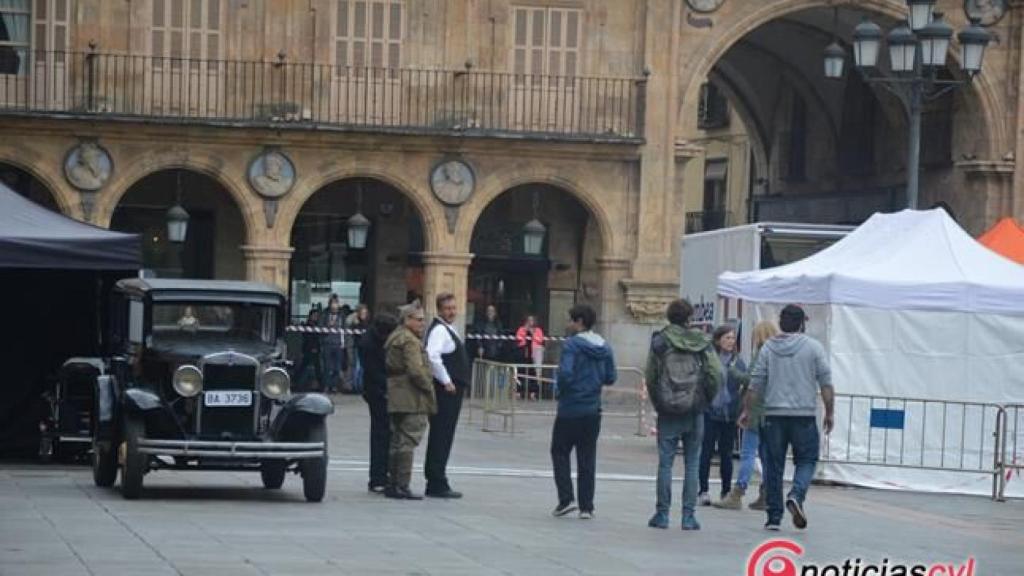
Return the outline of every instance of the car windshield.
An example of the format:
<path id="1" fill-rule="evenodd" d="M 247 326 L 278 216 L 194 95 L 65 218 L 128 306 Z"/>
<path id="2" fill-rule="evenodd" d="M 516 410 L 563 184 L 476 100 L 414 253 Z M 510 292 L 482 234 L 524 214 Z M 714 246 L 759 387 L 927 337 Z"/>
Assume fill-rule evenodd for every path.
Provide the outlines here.
<path id="1" fill-rule="evenodd" d="M 152 335 L 156 344 L 162 343 L 204 340 L 224 343 L 237 342 L 274 344 L 277 338 L 276 309 L 270 306 L 236 303 L 225 304 L 219 303 L 186 303 L 177 302 L 154 304 L 152 312 Z"/>

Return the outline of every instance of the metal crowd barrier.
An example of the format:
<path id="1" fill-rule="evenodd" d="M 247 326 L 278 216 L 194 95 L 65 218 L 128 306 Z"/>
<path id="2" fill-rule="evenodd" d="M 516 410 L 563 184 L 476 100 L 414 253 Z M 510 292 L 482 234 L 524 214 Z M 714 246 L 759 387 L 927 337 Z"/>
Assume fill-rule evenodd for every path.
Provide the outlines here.
<path id="1" fill-rule="evenodd" d="M 997 464 L 998 477 L 997 482 L 998 487 L 995 499 L 999 501 L 1004 501 L 1007 484 L 1015 474 L 1020 482 L 1024 475 L 1024 404 L 1012 404 L 1003 406 L 1003 416 L 997 442 L 999 447 L 999 460 Z"/>
<path id="2" fill-rule="evenodd" d="M 482 429 L 486 431 L 499 431 L 490 426 L 491 419 L 497 417 L 501 419 L 501 432 L 516 433 L 516 416 L 529 415 L 555 416 L 556 406 L 553 400 L 557 365 L 512 364 L 476 359 L 473 366 L 473 379 L 469 401 L 468 418 L 472 423 L 475 411 L 482 412 Z M 602 415 L 608 417 L 634 418 L 637 422 L 636 435 L 647 436 L 649 408 L 643 371 L 634 367 L 619 367 L 617 384 L 604 388 L 602 392 Z"/>
<path id="3" fill-rule="evenodd" d="M 1002 406 L 984 403 L 915 398 L 903 398 L 856 394 L 835 394 L 835 426 L 831 434 L 823 437 L 820 461 L 824 463 L 867 465 L 924 470 L 978 473 L 990 475 L 993 479 L 992 499 L 1000 499 L 1004 456 L 1006 411 Z"/>

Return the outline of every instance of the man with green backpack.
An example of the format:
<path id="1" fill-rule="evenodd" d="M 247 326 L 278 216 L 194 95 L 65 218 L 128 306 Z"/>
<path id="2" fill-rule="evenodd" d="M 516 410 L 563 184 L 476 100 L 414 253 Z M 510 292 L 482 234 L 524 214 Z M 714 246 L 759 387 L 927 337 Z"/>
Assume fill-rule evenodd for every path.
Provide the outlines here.
<path id="1" fill-rule="evenodd" d="M 649 397 L 658 414 L 657 426 L 659 457 L 656 512 L 647 525 L 653 528 L 668 528 L 671 503 L 672 468 L 679 443 L 683 445 L 685 467 L 684 472 L 682 530 L 700 530 L 695 514 L 698 486 L 698 467 L 703 434 L 703 412 L 722 384 L 720 362 L 709 337 L 697 329 L 687 328 L 694 309 L 686 299 L 679 299 L 669 304 L 667 311 L 668 326 L 653 335 L 646 370 L 646 384 Z"/>

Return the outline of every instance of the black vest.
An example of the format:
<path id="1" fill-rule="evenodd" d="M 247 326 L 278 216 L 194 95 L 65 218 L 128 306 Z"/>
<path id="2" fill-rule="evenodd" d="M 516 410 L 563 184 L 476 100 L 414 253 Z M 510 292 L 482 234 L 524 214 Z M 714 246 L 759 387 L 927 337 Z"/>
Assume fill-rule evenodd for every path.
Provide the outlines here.
<path id="1" fill-rule="evenodd" d="M 454 384 L 458 387 L 464 388 L 469 385 L 471 378 L 471 368 L 469 358 L 464 343 L 448 326 L 435 317 L 428 332 L 428 341 L 429 339 L 429 334 L 436 328 L 440 327 L 448 332 L 455 344 L 455 350 L 450 353 L 442 355 L 442 360 L 445 367 Z"/>

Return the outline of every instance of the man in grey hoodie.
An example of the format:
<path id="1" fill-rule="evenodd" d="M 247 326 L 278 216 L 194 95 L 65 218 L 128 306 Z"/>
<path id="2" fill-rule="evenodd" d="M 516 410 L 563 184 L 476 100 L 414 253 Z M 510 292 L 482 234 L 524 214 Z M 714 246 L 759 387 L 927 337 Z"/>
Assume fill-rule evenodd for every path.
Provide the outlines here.
<path id="1" fill-rule="evenodd" d="M 794 525 L 801 530 L 808 525 L 803 505 L 810 483 L 813 478 L 819 451 L 819 433 L 816 420 L 817 399 L 819 390 L 825 407 L 823 426 L 826 434 L 831 432 L 833 424 L 834 394 L 829 364 L 823 347 L 820 343 L 804 334 L 806 315 L 800 306 L 788 305 L 780 314 L 780 326 L 782 333 L 772 338 L 764 345 L 751 372 L 751 383 L 740 425 L 744 425 L 748 417 L 749 408 L 757 398 L 763 398 L 765 418 L 762 430 L 762 441 L 765 445 L 767 518 L 766 530 L 778 530 L 783 514 L 783 475 L 788 447 L 792 445 L 795 465 L 793 485 L 785 500 L 785 507 L 791 514 Z"/>

